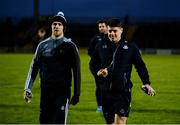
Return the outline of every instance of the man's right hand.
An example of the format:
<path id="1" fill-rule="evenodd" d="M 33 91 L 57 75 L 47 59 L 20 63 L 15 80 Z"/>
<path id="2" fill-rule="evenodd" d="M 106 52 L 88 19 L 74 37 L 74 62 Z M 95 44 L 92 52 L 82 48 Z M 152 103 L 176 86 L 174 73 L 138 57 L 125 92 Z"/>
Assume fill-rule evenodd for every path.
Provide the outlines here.
<path id="1" fill-rule="evenodd" d="M 32 97 L 32 93 L 30 89 L 26 89 L 25 91 L 24 89 L 24 100 L 29 103 L 30 102 L 31 102 Z"/>
<path id="2" fill-rule="evenodd" d="M 75 105 L 79 102 L 79 96 L 78 95 L 74 95 L 71 100 L 70 103 L 70 104 Z"/>
<path id="3" fill-rule="evenodd" d="M 108 74 L 107 68 L 103 69 L 100 69 L 97 73 L 97 75 L 102 77 L 106 77 Z"/>

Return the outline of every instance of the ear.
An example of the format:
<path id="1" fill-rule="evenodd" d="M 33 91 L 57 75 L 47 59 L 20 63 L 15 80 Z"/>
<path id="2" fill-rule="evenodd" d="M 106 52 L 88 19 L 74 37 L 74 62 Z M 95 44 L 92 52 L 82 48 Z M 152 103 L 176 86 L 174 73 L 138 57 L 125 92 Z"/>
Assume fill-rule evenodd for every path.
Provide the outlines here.
<path id="1" fill-rule="evenodd" d="M 123 28 L 121 27 L 122 32 L 123 32 Z"/>

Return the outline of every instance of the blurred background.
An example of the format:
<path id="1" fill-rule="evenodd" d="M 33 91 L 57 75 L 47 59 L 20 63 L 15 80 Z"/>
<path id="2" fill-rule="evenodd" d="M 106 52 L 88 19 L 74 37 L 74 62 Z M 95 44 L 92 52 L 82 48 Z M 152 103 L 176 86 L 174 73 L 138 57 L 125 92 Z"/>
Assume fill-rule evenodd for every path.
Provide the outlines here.
<path id="1" fill-rule="evenodd" d="M 43 39 L 50 35 L 51 28 L 50 30 L 48 23 L 48 19 L 53 16 L 59 11 L 63 11 L 68 22 L 68 27 L 65 35 L 70 38 L 80 47 L 87 47 L 91 39 L 98 31 L 96 24 L 97 20 L 102 19 L 100 18 L 107 19 L 114 17 L 120 18 L 125 24 L 126 32 L 126 37 L 130 40 L 136 42 L 142 51 L 143 50 L 147 53 L 157 53 L 157 50 L 162 50 L 161 52 L 171 53 L 176 54 L 180 53 L 179 31 L 180 27 L 180 0 L 1 0 L 0 7 L 1 8 L 0 15 L 0 52 L 33 52 L 35 47 L 38 43 L 39 39 Z M 38 32 L 42 33 L 43 38 L 39 38 L 39 36 L 37 36 Z"/>

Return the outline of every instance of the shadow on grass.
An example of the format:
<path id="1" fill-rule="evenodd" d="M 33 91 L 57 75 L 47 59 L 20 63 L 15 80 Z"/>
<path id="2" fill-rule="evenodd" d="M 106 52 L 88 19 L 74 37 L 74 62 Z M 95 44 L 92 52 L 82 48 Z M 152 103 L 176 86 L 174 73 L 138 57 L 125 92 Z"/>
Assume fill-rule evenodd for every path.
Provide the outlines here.
<path id="1" fill-rule="evenodd" d="M 144 113 L 165 113 L 172 114 L 176 114 L 180 115 L 180 110 L 164 109 L 132 109 L 133 112 Z"/>
<path id="2" fill-rule="evenodd" d="M 159 94 L 172 95 L 170 96 L 175 95 L 180 95 L 180 92 L 174 91 L 161 91 L 157 93 Z"/>
<path id="3" fill-rule="evenodd" d="M 20 105 L 16 104 L 0 104 L 0 108 L 8 109 L 13 108 L 24 108 L 22 109 L 28 108 L 28 110 L 31 106 L 31 108 L 35 107 L 34 108 L 37 106 L 33 105 L 28 105 L 27 107 L 27 104 L 22 105 L 18 104 Z"/>
<path id="4" fill-rule="evenodd" d="M 69 110 L 74 110 L 82 112 L 95 112 L 96 110 L 96 109 L 85 107 L 75 107 L 71 108 L 71 106 Z"/>

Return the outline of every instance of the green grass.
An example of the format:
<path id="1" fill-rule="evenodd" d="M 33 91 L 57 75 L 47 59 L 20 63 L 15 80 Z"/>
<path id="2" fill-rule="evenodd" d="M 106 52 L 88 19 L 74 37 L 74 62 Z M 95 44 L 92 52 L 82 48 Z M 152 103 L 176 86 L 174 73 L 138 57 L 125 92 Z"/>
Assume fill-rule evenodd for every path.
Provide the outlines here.
<path id="1" fill-rule="evenodd" d="M 146 95 L 140 90 L 141 82 L 134 68 L 132 74 L 132 80 L 134 84 L 133 88 L 132 97 L 132 109 L 128 119 L 128 123 L 139 124 L 141 123 L 146 124 L 152 124 L 154 123 L 159 124 L 163 123 L 168 124 L 180 124 L 180 78 L 179 74 L 180 70 L 180 55 L 143 55 L 144 60 L 148 68 L 152 84 L 158 94 L 154 97 L 150 97 Z M 23 97 L 23 93 L 24 85 L 29 68 L 33 54 L 0 54 L 0 124 L 9 124 L 14 123 L 19 124 L 34 123 L 39 123 L 39 78 L 37 78 L 34 84 L 33 90 L 33 97 L 32 102 L 28 104 L 24 102 Z M 68 123 L 79 123 L 83 124 L 90 123 L 96 124 L 105 123 L 104 119 L 102 115 L 95 112 L 96 107 L 95 90 L 95 86 L 93 78 L 90 73 L 88 65 L 89 61 L 86 50 L 80 50 L 81 62 L 82 84 L 81 95 L 79 104 L 75 106 L 70 106 L 68 117 Z"/>

